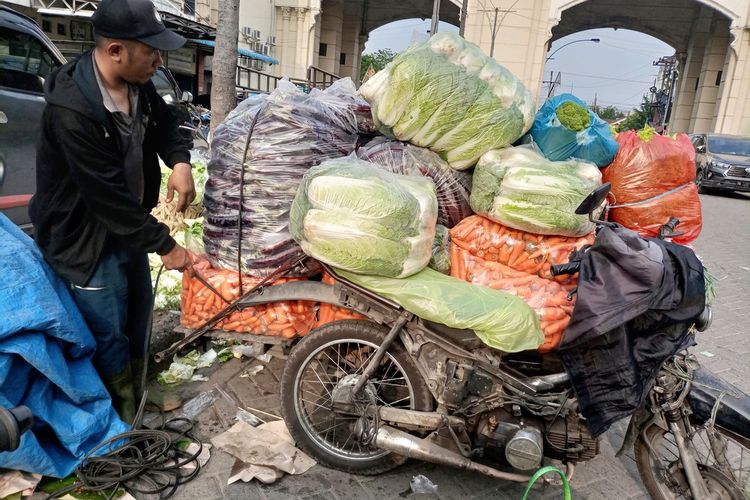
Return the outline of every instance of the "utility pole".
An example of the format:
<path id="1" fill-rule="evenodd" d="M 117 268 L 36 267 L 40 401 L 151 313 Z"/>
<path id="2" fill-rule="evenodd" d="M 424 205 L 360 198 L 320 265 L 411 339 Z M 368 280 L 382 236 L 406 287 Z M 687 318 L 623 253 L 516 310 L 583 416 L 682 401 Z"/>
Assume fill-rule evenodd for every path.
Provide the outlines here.
<path id="1" fill-rule="evenodd" d="M 432 36 L 438 32 L 439 11 L 440 7 L 440 0 L 434 0 L 433 7 L 432 21 L 431 24 L 430 36 Z"/>
<path id="2" fill-rule="evenodd" d="M 461 10 L 460 17 L 459 36 L 463 37 L 464 36 L 466 20 L 467 16 L 468 4 L 468 0 L 463 0 Z"/>
<path id="3" fill-rule="evenodd" d="M 493 57 L 494 53 L 494 48 L 495 44 L 496 36 L 506 16 L 510 13 L 515 13 L 516 11 L 511 9 L 521 0 L 515 0 L 511 6 L 507 9 L 500 9 L 496 7 L 493 9 L 483 9 L 479 11 L 485 13 L 494 12 L 494 18 L 491 25 L 491 38 L 490 57 Z M 503 14 L 498 23 L 498 15 L 501 11 Z M 488 17 L 489 20 L 489 14 Z"/>

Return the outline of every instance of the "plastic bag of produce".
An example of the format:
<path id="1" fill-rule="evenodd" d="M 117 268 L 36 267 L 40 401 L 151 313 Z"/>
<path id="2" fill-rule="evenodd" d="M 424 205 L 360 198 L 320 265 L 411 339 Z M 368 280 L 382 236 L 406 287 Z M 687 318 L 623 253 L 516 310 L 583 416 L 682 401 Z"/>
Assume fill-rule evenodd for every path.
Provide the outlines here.
<path id="1" fill-rule="evenodd" d="M 451 230 L 451 243 L 475 256 L 490 262 L 498 262 L 517 271 L 533 274 L 565 284 L 576 282 L 576 276 L 566 275 L 552 276 L 550 266 L 567 263 L 572 252 L 594 242 L 594 233 L 581 237 L 546 236 L 513 229 L 476 215 L 466 219 Z"/>
<path id="2" fill-rule="evenodd" d="M 351 310 L 330 304 L 321 302 L 318 312 L 318 319 L 316 324 L 316 328 L 323 325 L 336 321 L 354 319 L 366 319 L 365 317 Z M 333 285 L 334 283 L 333 279 L 329 274 L 324 272 L 321 281 L 326 284 Z"/>
<path id="3" fill-rule="evenodd" d="M 371 162 L 392 173 L 404 175 L 415 175 L 429 177 L 435 184 L 438 202 L 438 223 L 449 228 L 454 226 L 463 219 L 473 214 L 469 202 L 469 197 L 471 189 L 471 173 L 453 170 L 439 155 L 425 148 L 421 148 L 407 143 L 389 140 L 383 136 L 375 139 L 357 151 L 357 156 L 361 159 Z"/>
<path id="4" fill-rule="evenodd" d="M 245 293 L 262 280 L 261 279 L 238 275 L 237 271 L 221 269 L 213 269 L 207 261 L 200 261 L 194 265 L 195 270 L 223 296 L 218 296 L 196 278 L 191 278 L 184 272 L 183 277 L 181 299 L 181 324 L 189 328 L 196 328 L 223 310 L 227 304 L 222 298 L 230 303 L 240 297 L 240 279 Z M 284 301 L 249 307 L 233 312 L 224 320 L 217 325 L 219 329 L 266 336 L 279 336 L 291 338 L 307 334 L 315 324 L 315 303 L 303 301 Z M 301 278 L 280 278 L 272 284 L 277 285 L 292 281 L 299 281 Z"/>
<path id="5" fill-rule="evenodd" d="M 439 224 L 436 227 L 436 234 L 432 249 L 432 254 L 428 266 L 433 269 L 444 274 L 450 274 L 450 237 L 449 228 Z"/>
<path id="6" fill-rule="evenodd" d="M 500 150 L 494 150 L 484 154 L 475 168 L 470 199 L 471 207 L 475 212 L 512 228 L 539 234 L 567 236 L 581 236 L 593 232 L 594 226 L 585 215 L 576 215 L 575 210 L 583 199 L 595 188 L 601 184 L 601 173 L 593 163 L 573 159 L 557 162 L 550 161 L 529 147 L 513 147 Z"/>
<path id="7" fill-rule="evenodd" d="M 656 237 L 660 227 L 674 217 L 681 221 L 677 229 L 685 233 L 672 239 L 677 243 L 686 244 L 696 240 L 702 228 L 701 203 L 694 181 L 696 168 L 694 148 L 687 134 L 680 134 L 673 138 L 656 134 L 651 128 L 640 132 L 629 131 L 618 134 L 617 139 L 620 149 L 613 163 L 602 171 L 605 182 L 610 182 L 615 200 L 610 212 L 611 219 L 647 237 Z"/>
<path id="8" fill-rule="evenodd" d="M 592 162 L 599 167 L 604 167 L 611 163 L 617 153 L 618 145 L 611 132 L 609 124 L 588 108 L 585 102 L 570 94 L 562 94 L 547 100 L 537 113 L 530 133 L 536 143 L 547 158 L 554 161 L 576 158 Z"/>
<path id="9" fill-rule="evenodd" d="M 511 294 L 521 299 L 532 308 L 539 318 L 541 328 L 544 334 L 544 343 L 537 348 L 542 352 L 556 350 L 571 316 L 575 302 L 567 299 L 569 293 L 568 289 L 559 283 L 538 276 L 513 269 L 500 263 L 488 261 L 472 255 L 457 245 L 451 244 L 451 275 L 475 285 L 484 286 Z"/>
<path id="10" fill-rule="evenodd" d="M 214 266 L 237 270 L 240 260 L 243 273 L 258 277 L 266 276 L 299 250 L 288 230 L 289 208 L 305 171 L 327 159 L 345 156 L 353 151 L 358 140 L 358 132 L 372 127 L 368 103 L 358 97 L 351 79 L 343 79 L 325 90 L 306 94 L 290 83 L 283 80 L 277 89 L 267 97 L 253 96 L 242 102 L 216 130 L 212 144 L 212 157 L 208 167 L 209 177 L 204 198 L 205 208 L 204 244 L 209 258 Z M 251 126 L 252 134 L 248 143 Z"/>
<path id="11" fill-rule="evenodd" d="M 537 315 L 524 301 L 510 294 L 483 287 L 475 286 L 453 277 L 447 276 L 429 268 L 405 279 L 397 279 L 357 274 L 341 271 L 342 276 L 399 304 L 408 311 L 426 320 L 461 329 L 472 329 L 486 345 L 507 352 L 515 352 L 537 348 L 544 340 Z"/>
<path id="12" fill-rule="evenodd" d="M 465 41 L 455 33 L 438 33 L 424 43 L 415 45 L 395 57 L 393 61 L 362 85 L 359 93 L 373 106 L 373 115 L 384 134 L 438 152 L 455 169 L 471 168 L 484 152 L 514 143 L 531 126 L 535 107 L 533 99 L 522 83 L 505 68 L 484 54 L 477 46 Z"/>
<path id="13" fill-rule="evenodd" d="M 422 177 L 396 175 L 376 168 L 371 164 L 353 157 L 330 160 L 307 171 L 290 209 L 290 232 L 306 254 L 333 266 L 360 273 L 394 277 L 406 277 L 419 271 L 428 265 L 434 240 L 437 214 L 437 201 L 432 180 Z"/>

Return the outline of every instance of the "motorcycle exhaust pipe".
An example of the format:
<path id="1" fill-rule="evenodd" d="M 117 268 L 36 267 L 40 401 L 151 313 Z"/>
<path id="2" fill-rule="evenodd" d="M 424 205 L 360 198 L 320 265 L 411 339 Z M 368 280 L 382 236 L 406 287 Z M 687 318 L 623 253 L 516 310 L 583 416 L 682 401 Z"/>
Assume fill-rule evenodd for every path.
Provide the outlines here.
<path id="1" fill-rule="evenodd" d="M 372 442 L 376 446 L 381 449 L 393 452 L 400 455 L 419 460 L 476 472 L 499 479 L 525 483 L 530 480 L 530 476 L 504 472 L 488 466 L 474 462 L 458 453 L 440 446 L 427 440 L 416 437 L 395 428 L 383 424 L 377 431 Z"/>

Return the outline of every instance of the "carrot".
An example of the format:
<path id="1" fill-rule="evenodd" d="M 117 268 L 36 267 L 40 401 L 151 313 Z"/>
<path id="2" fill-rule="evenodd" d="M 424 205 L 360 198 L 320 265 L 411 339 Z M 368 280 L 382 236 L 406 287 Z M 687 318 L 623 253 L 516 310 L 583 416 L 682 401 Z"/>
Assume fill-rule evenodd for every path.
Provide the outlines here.
<path id="1" fill-rule="evenodd" d="M 276 332 L 280 332 L 288 328 L 293 328 L 293 324 L 291 323 L 272 323 L 267 326 L 268 330 Z"/>
<path id="2" fill-rule="evenodd" d="M 564 310 L 558 307 L 545 307 L 541 309 L 540 313 L 542 317 L 549 321 L 556 320 L 561 320 L 567 316 Z"/>

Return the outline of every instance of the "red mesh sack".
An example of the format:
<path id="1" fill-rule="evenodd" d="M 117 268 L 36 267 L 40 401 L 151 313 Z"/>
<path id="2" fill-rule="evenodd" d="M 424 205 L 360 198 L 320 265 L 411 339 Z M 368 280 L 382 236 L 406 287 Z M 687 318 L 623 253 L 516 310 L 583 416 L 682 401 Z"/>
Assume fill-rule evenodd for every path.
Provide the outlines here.
<path id="1" fill-rule="evenodd" d="M 333 305 L 328 303 L 321 303 L 319 308 L 316 328 L 325 324 L 336 321 L 353 319 L 357 320 L 366 319 L 364 316 L 351 310 Z M 324 273 L 321 281 L 326 284 L 333 285 L 335 280 L 327 273 Z"/>
<path id="2" fill-rule="evenodd" d="M 668 136 L 643 134 L 643 139 L 633 130 L 616 135 L 620 147 L 613 163 L 603 170 L 603 182 L 611 182 L 615 202 L 610 210 L 610 219 L 636 231 L 643 236 L 656 238 L 660 227 L 674 217 L 681 221 L 677 229 L 685 234 L 673 238 L 676 243 L 686 244 L 692 242 L 699 236 L 702 227 L 701 206 L 696 186 L 693 182 L 696 170 L 695 161 L 695 151 L 687 134 L 680 134 L 674 139 Z"/>

